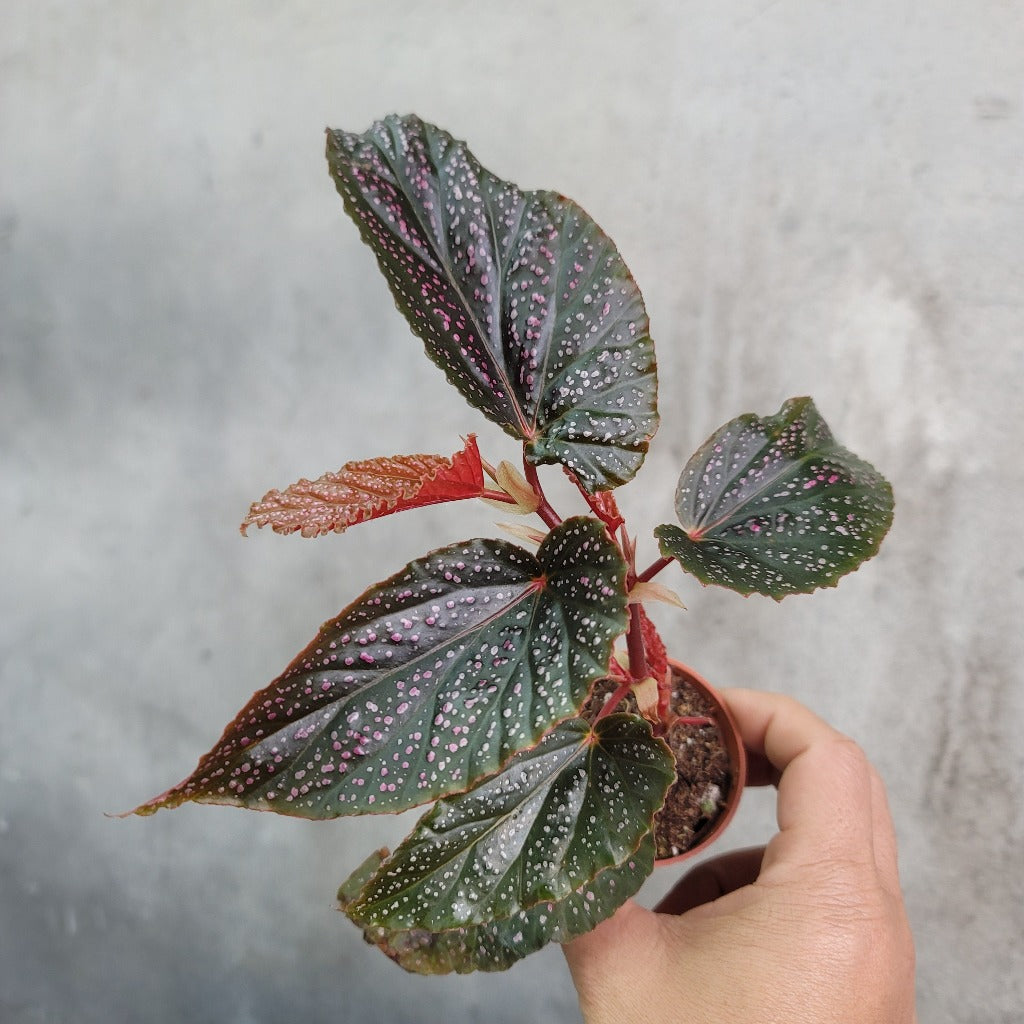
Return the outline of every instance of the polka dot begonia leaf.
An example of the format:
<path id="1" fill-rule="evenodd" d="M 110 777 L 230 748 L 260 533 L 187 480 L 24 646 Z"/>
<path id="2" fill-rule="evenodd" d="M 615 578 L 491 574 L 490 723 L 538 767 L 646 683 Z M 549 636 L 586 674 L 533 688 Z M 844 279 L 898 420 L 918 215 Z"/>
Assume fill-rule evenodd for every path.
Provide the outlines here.
<path id="1" fill-rule="evenodd" d="M 364 937 L 409 972 L 425 975 L 504 970 L 550 942 L 563 943 L 591 930 L 637 892 L 653 869 L 655 848 L 653 833 L 647 833 L 638 850 L 619 864 L 599 872 L 595 878 L 560 900 L 543 902 L 486 923 L 433 932 L 423 928 L 391 929 L 371 925 L 363 926 Z M 339 902 L 343 911 L 381 865 L 387 851 L 377 851 L 353 874 L 339 892 Z"/>
<path id="2" fill-rule="evenodd" d="M 524 191 L 483 169 L 464 143 L 415 117 L 390 116 L 362 134 L 328 130 L 327 157 L 335 184 L 364 241 L 372 248 L 398 306 L 438 367 L 471 404 L 526 444 L 527 457 L 536 464 L 559 462 L 574 471 L 588 492 L 609 489 L 628 481 L 638 471 L 658 423 L 655 355 L 641 293 L 613 243 L 577 204 L 551 191 Z"/>
<path id="3" fill-rule="evenodd" d="M 615 714 L 592 725 L 579 717 L 558 725 L 534 747 L 518 753 L 502 771 L 463 793 L 441 800 L 365 884 L 345 910 L 356 924 L 396 930 L 419 928 L 432 932 L 482 925 L 514 915 L 543 903 L 568 899 L 606 870 L 621 864 L 637 851 L 676 776 L 668 746 L 653 737 L 649 724 L 636 715 Z"/>
<path id="4" fill-rule="evenodd" d="M 788 400 L 777 415 L 762 418 L 750 414 L 738 417 L 720 428 L 689 460 L 676 487 L 676 510 L 683 528 L 666 524 L 655 529 L 663 555 L 672 557 L 705 584 L 718 584 L 744 594 L 757 593 L 778 599 L 832 585 L 876 553 L 893 519 L 892 487 L 871 465 L 838 444 L 809 397 Z"/>
<path id="5" fill-rule="evenodd" d="M 626 628 L 625 562 L 597 519 L 576 516 L 550 532 L 536 554 L 504 541 L 475 539 L 440 549 L 373 587 L 331 621 L 278 679 L 253 696 L 187 780 L 136 810 L 142 815 L 186 802 L 232 804 L 310 818 L 398 811 L 465 789 L 501 768 L 517 750 L 534 745 L 556 724 L 577 714 L 594 682 L 606 673 L 613 644 Z"/>

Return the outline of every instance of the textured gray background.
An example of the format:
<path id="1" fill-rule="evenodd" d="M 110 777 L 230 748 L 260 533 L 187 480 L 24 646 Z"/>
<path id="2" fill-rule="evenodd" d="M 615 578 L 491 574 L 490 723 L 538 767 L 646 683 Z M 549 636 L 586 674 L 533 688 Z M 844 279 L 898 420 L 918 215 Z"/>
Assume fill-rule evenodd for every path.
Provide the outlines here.
<path id="1" fill-rule="evenodd" d="M 675 652 L 719 682 L 793 692 L 863 743 L 888 780 L 901 839 L 904 880 L 919 947 L 922 1022 L 1018 1022 L 1024 1014 L 1022 839 L 1022 428 L 1024 201 L 1024 15 L 1016 0 L 553 2 L 199 3 L 2 0 L 0 10 L 0 464 L 5 515 L 0 582 L 0 1018 L 5 1022 L 574 1021 L 578 1015 L 559 952 L 549 949 L 503 976 L 418 980 L 376 955 L 331 907 L 333 889 L 369 848 L 401 837 L 408 821 L 303 822 L 224 809 L 187 808 L 145 820 L 107 819 L 182 777 L 253 690 L 265 684 L 330 616 L 372 580 L 435 545 L 493 529 L 484 507 L 429 510 L 314 543 L 262 534 L 241 541 L 235 523 L 264 489 L 379 453 L 456 449 L 459 434 L 476 429 L 490 458 L 511 457 L 514 447 L 454 396 L 408 331 L 332 188 L 320 150 L 326 123 L 362 131 L 377 115 L 414 110 L 468 139 L 483 164 L 527 187 L 555 187 L 579 200 L 616 240 L 645 292 L 661 360 L 663 428 L 643 474 L 622 496 L 640 536 L 671 516 L 671 493 L 682 461 L 713 428 L 740 411 L 774 412 L 786 396 L 811 393 L 839 436 L 890 475 L 900 504 L 884 553 L 833 592 L 776 604 L 702 589 L 670 571 L 691 611 L 663 618 Z M 752 794 L 724 846 L 762 840 L 771 829 L 771 800 Z M 670 881 L 659 875 L 644 892 L 652 900 Z"/>

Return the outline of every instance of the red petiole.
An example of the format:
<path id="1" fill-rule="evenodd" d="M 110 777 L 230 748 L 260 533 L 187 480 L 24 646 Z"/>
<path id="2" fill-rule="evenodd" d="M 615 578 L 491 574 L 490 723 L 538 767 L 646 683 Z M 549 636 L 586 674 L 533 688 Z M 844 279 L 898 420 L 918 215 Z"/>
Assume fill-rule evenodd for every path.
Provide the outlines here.
<path id="1" fill-rule="evenodd" d="M 540 504 L 536 510 L 536 514 L 540 517 L 549 528 L 554 528 L 561 524 L 562 520 L 549 503 L 542 489 L 536 467 L 526 459 L 524 454 L 523 462 L 525 478 L 540 500 Z"/>
<path id="2" fill-rule="evenodd" d="M 672 563 L 673 559 L 669 557 L 661 557 L 654 562 L 645 570 L 637 576 L 637 580 L 643 582 L 648 582 L 661 572 L 667 566 Z"/>
<path id="3" fill-rule="evenodd" d="M 628 671 L 615 666 L 621 681 L 598 712 L 595 720 L 600 720 L 613 712 L 629 694 L 636 683 L 650 675 L 639 605 L 630 605 L 627 637 Z M 592 511 L 608 528 L 612 535 L 618 534 L 616 541 L 627 563 L 627 589 L 631 588 L 637 581 L 646 582 L 651 580 L 673 561 L 670 557 L 660 557 L 638 575 L 635 569 L 635 548 L 626 531 L 624 522 L 620 518 L 615 522 L 610 520 L 607 510 L 592 496 L 588 494 L 570 474 Z M 673 716 L 670 705 L 671 695 L 671 676 L 666 672 L 665 679 L 658 679 L 658 697 L 656 734 L 663 734 L 670 725 L 701 727 L 714 724 L 712 719 L 702 716 Z M 543 490 L 536 467 L 527 460 L 524 453 L 523 463 L 525 478 L 541 503 L 535 511 L 549 528 L 556 528 L 563 520 L 550 504 Z M 514 499 L 500 492 L 488 492 L 484 496 L 514 504 Z"/>

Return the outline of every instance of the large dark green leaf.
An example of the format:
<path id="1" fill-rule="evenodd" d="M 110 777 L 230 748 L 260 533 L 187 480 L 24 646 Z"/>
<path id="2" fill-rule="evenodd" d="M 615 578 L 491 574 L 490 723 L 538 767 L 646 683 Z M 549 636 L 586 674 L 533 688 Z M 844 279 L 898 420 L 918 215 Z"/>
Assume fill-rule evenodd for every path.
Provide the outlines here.
<path id="1" fill-rule="evenodd" d="M 371 589 L 321 629 L 317 637 L 271 685 L 253 697 L 186 781 L 137 810 L 143 814 L 188 801 L 234 804 L 312 818 L 401 810 L 465 788 L 499 769 L 516 750 L 535 744 L 552 725 L 577 713 L 594 681 L 607 671 L 612 645 L 626 626 L 625 564 L 598 521 L 578 516 L 550 532 L 536 555 L 501 540 L 472 540 L 436 551 Z"/>
<path id="2" fill-rule="evenodd" d="M 744 594 L 755 592 L 780 599 L 787 595 L 835 585 L 839 579 L 876 553 L 893 519 L 892 488 L 873 467 L 837 443 L 809 397 L 788 400 L 776 416 L 762 418 L 747 414 L 725 424 L 692 456 L 683 471 L 676 492 L 676 509 L 683 529 L 667 524 L 655 529 L 663 555 L 672 556 L 704 583 L 719 584 Z"/>
<path id="3" fill-rule="evenodd" d="M 434 932 L 419 928 L 395 930 L 374 926 L 364 926 L 364 937 L 407 971 L 426 975 L 504 970 L 549 942 L 564 943 L 591 930 L 637 892 L 653 869 L 655 844 L 653 834 L 649 832 L 636 852 L 620 864 L 602 871 L 588 884 L 580 887 L 562 900 L 543 902 L 504 918 L 484 924 Z M 339 892 L 339 902 L 344 910 L 379 868 L 386 852 L 377 852 L 358 869 Z"/>
<path id="4" fill-rule="evenodd" d="M 439 801 L 412 833 L 378 869 L 346 910 L 355 923 L 393 929 L 419 928 L 434 932 L 484 924 L 512 916 L 543 902 L 561 900 L 594 880 L 601 871 L 619 864 L 637 850 L 676 775 L 666 744 L 653 737 L 648 723 L 636 716 L 619 714 L 606 717 L 593 726 L 579 717 L 560 724 L 535 747 L 518 753 L 503 770 L 467 792 Z"/>
<path id="5" fill-rule="evenodd" d="M 463 143 L 417 118 L 390 116 L 361 135 L 330 129 L 326 152 L 335 183 L 365 242 L 372 247 L 398 306 L 425 345 L 428 354 L 465 398 L 514 436 L 525 440 L 528 457 L 536 464 L 559 461 L 573 470 L 590 492 L 610 488 L 634 477 L 657 426 L 655 357 L 642 297 L 614 244 L 575 203 L 553 192 L 524 192 L 483 169 Z"/>

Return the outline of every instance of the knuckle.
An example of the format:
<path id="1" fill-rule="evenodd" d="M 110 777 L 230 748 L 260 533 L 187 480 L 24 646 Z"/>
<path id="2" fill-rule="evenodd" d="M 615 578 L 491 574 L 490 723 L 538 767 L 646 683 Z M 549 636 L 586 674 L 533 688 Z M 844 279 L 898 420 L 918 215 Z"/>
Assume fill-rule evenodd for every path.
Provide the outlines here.
<path id="1" fill-rule="evenodd" d="M 830 756 L 834 759 L 835 763 L 851 774 L 863 777 L 866 781 L 870 779 L 871 765 L 862 747 L 853 739 L 842 734 L 837 734 L 831 741 Z"/>

